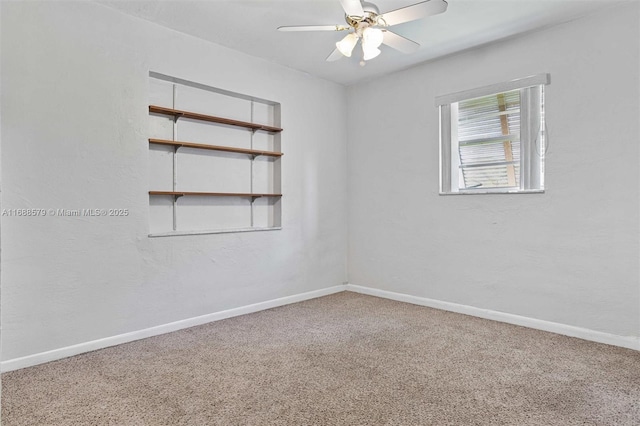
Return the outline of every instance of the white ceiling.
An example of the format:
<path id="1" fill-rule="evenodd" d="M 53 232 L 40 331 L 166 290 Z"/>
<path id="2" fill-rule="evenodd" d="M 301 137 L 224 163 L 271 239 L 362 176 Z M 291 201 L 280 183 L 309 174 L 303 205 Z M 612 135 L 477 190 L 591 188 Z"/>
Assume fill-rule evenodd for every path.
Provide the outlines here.
<path id="1" fill-rule="evenodd" d="M 612 7 L 630 0 L 448 0 L 449 6 L 445 13 L 392 27 L 395 32 L 420 43 L 421 47 L 415 54 L 404 54 L 382 45 L 382 54 L 361 67 L 357 55 L 334 62 L 324 62 L 335 47 L 335 42 L 344 37 L 345 32 L 282 32 L 275 30 L 279 26 L 344 24 L 344 14 L 338 0 L 199 0 L 165 0 L 161 1 L 137 0 L 97 0 L 101 3 L 131 15 L 258 57 L 300 70 L 312 75 L 346 85 L 351 84 L 402 69 L 424 61 L 525 32 L 565 22 Z M 413 4 L 420 0 L 373 0 L 382 13 Z"/>

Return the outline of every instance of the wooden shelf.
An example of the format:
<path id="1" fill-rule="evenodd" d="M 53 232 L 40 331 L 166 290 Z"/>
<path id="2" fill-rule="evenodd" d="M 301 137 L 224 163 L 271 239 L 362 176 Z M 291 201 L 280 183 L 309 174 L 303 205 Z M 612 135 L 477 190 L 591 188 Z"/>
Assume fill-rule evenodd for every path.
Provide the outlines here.
<path id="1" fill-rule="evenodd" d="M 276 127 L 259 124 L 224 118 L 220 117 L 201 114 L 192 112 L 173 109 L 154 105 L 149 105 L 149 112 L 151 113 L 162 114 L 179 118 L 181 117 L 191 119 L 241 127 L 253 130 L 264 131 L 271 133 L 277 133 L 282 132 L 283 129 Z"/>
<path id="2" fill-rule="evenodd" d="M 177 191 L 149 191 L 149 195 L 156 196 L 162 196 L 162 195 L 179 197 L 180 196 L 204 196 L 227 197 L 249 197 L 253 198 L 268 197 L 281 197 L 283 194 L 266 194 L 244 193 L 230 193 L 208 192 L 199 192 Z"/>
<path id="3" fill-rule="evenodd" d="M 149 144 L 155 144 L 182 147 L 210 150 L 229 152 L 246 154 L 258 156 L 263 156 L 280 157 L 284 154 L 279 152 L 256 150 L 239 148 L 222 146 L 211 145 L 187 142 L 158 139 L 149 138 Z"/>

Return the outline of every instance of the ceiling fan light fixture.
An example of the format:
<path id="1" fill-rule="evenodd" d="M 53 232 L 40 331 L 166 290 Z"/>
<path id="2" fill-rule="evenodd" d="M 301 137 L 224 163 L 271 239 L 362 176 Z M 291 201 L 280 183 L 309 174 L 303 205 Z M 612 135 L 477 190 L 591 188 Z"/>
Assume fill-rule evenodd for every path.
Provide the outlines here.
<path id="1" fill-rule="evenodd" d="M 358 40 L 357 34 L 353 33 L 349 33 L 340 41 L 336 43 L 336 47 L 340 53 L 347 57 L 351 57 L 352 52 Z"/>
<path id="2" fill-rule="evenodd" d="M 334 61 L 343 56 L 350 58 L 357 43 L 361 39 L 363 55 L 359 65 L 364 65 L 366 60 L 370 60 L 378 56 L 381 52 L 379 48 L 382 43 L 403 53 L 412 53 L 418 50 L 419 44 L 389 30 L 388 27 L 420 19 L 428 16 L 440 14 L 447 10 L 447 0 L 421 0 L 417 3 L 381 14 L 376 5 L 364 0 L 340 0 L 347 25 L 324 25 L 284 26 L 276 28 L 280 31 L 345 31 L 349 32 L 343 39 L 335 43 L 336 47 L 325 61 Z"/>
<path id="3" fill-rule="evenodd" d="M 363 60 L 366 61 L 374 58 L 378 56 L 381 52 L 381 50 L 376 47 L 370 48 L 372 47 L 366 47 L 363 43 Z"/>
<path id="4" fill-rule="evenodd" d="M 363 44 L 366 44 L 368 48 L 377 48 L 382 44 L 384 36 L 382 30 L 377 28 L 368 27 L 364 29 L 362 34 L 363 40 Z"/>
<path id="5" fill-rule="evenodd" d="M 383 40 L 383 31 L 377 28 L 367 27 L 362 33 L 362 40 L 363 60 L 367 61 L 376 57 L 381 53 L 380 49 L 378 47 L 382 44 Z"/>

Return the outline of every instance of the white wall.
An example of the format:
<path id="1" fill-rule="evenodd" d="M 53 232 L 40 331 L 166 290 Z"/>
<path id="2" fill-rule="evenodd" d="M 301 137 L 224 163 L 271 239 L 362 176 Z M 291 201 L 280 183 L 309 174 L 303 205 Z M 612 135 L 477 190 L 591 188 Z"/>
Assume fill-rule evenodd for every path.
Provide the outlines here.
<path id="1" fill-rule="evenodd" d="M 2 341 L 1 332 L 2 328 L 1 313 L 1 288 L 2 278 L 1 274 L 2 264 L 1 241 L 2 225 L 0 220 L 0 355 L 2 352 Z M 2 186 L 1 179 L 2 175 L 1 170 L 1 158 L 2 136 L 2 106 L 0 102 L 0 210 L 2 207 Z M 2 92 L 2 70 L 0 65 L 0 95 Z M 1 381 L 1 375 L 0 378 L 0 395 L 2 390 Z M 0 7 L 0 21 L 1 23 L 2 9 Z M 0 31 L 0 47 L 2 42 L 2 36 Z M 0 396 L 0 407 L 1 405 L 1 394 Z M 1 423 L 1 417 L 0 419 L 0 425 Z"/>
<path id="2" fill-rule="evenodd" d="M 349 280 L 352 284 L 523 316 L 623 336 L 640 336 L 639 165 L 640 69 L 639 2 L 633 2 L 600 14 L 437 60 L 372 81 L 348 88 L 349 129 L 348 164 L 349 190 Z M 546 194 L 527 195 L 438 196 L 438 112 L 433 103 L 436 96 L 546 72 L 552 75 L 546 93 L 550 145 L 546 162 Z"/>
<path id="3" fill-rule="evenodd" d="M 2 208 L 129 208 L 129 217 L 74 217 L 2 217 L 2 320 L 3 360 L 9 360 L 236 307 L 342 284 L 346 281 L 346 99 L 343 87 L 127 16 L 103 6 L 86 2 L 2 2 Z M 203 84 L 278 102 L 282 104 L 282 193 L 282 231 L 158 238 L 148 239 L 148 89 L 149 70 Z"/>

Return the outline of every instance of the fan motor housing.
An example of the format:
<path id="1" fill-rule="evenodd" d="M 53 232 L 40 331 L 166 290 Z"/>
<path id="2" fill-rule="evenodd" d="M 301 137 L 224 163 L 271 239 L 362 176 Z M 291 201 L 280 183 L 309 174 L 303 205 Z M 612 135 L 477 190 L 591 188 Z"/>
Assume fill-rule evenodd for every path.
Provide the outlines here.
<path id="1" fill-rule="evenodd" d="M 370 24 L 374 24 L 377 20 L 376 19 L 380 13 L 378 8 L 375 4 L 368 2 L 362 2 L 362 6 L 366 16 L 355 16 L 345 15 L 345 19 L 348 24 L 353 27 L 357 27 L 359 23 L 364 21 Z"/>
<path id="2" fill-rule="evenodd" d="M 371 13 L 375 15 L 379 15 L 380 13 L 378 8 L 375 4 L 368 2 L 362 2 L 363 10 L 367 13 Z"/>

